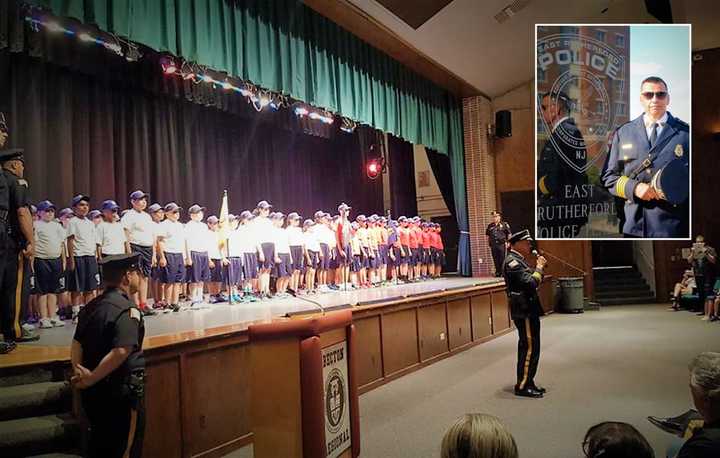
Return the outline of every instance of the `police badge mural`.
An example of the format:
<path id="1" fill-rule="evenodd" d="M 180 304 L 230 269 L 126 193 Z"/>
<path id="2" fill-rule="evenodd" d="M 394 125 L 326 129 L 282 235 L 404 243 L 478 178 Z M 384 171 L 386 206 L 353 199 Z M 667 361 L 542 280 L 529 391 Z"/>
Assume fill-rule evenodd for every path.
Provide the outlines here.
<path id="1" fill-rule="evenodd" d="M 618 126 L 628 121 L 628 79 L 629 27 L 619 26 L 614 27 L 541 25 L 537 27 L 536 54 L 537 122 L 536 214 L 537 237 L 548 239 L 615 237 L 620 235 L 618 229 L 617 202 L 601 183 L 601 177 L 611 135 Z"/>

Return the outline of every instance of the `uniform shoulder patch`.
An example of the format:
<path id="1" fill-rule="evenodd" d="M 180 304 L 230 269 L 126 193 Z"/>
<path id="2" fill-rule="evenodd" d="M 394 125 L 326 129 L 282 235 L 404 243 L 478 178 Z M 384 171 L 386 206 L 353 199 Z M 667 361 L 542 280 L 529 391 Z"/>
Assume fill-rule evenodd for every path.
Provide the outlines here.
<path id="1" fill-rule="evenodd" d="M 24 179 L 18 179 L 17 182 L 18 184 L 23 186 L 28 187 L 28 182 Z"/>
<path id="2" fill-rule="evenodd" d="M 142 315 L 140 311 L 136 308 L 133 307 L 129 309 L 130 318 L 139 321 L 141 321 L 142 317 Z"/>
<path id="3" fill-rule="evenodd" d="M 513 259 L 508 264 L 509 267 L 514 268 L 520 265 L 518 261 Z"/>

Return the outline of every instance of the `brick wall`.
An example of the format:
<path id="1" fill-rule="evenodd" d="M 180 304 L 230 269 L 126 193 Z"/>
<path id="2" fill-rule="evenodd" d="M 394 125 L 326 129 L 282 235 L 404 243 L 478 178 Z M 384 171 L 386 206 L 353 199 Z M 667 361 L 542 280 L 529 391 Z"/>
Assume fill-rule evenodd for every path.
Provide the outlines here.
<path id="1" fill-rule="evenodd" d="M 496 209 L 495 168 L 494 159 L 488 137 L 487 126 L 494 123 L 494 116 L 491 103 L 488 99 L 477 96 L 463 99 L 463 119 L 467 194 L 472 266 L 473 275 L 477 277 L 492 275 L 494 269 L 491 254 L 485 235 L 485 228 L 491 219 L 490 212 Z"/>

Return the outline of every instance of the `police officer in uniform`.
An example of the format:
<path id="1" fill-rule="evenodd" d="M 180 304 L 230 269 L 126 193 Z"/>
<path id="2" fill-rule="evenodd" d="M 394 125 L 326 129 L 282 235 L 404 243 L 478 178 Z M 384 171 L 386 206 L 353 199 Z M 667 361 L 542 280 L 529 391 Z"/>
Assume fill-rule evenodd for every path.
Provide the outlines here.
<path id="1" fill-rule="evenodd" d="M 542 256 L 538 256 L 535 268 L 531 267 L 525 258 L 532 253 L 532 239 L 528 229 L 512 235 L 509 240 L 510 248 L 504 262 L 503 271 L 511 312 L 511 317 L 517 329 L 519 338 L 518 347 L 517 374 L 517 382 L 515 386 L 515 395 L 534 398 L 541 398 L 545 392 L 544 388 L 537 386 L 534 381 L 539 360 L 540 350 L 540 317 L 544 314 L 537 291 L 542 281 L 544 268 L 548 261 Z"/>
<path id="2" fill-rule="evenodd" d="M 540 100 L 541 115 L 550 132 L 550 137 L 543 146 L 537 165 L 538 182 L 537 186 L 538 206 L 544 213 L 544 218 L 538 218 L 538 230 L 539 236 L 550 238 L 570 238 L 578 235 L 582 226 L 587 223 L 588 217 L 583 215 L 570 217 L 559 214 L 559 207 L 583 202 L 583 199 L 574 196 L 582 195 L 582 187 L 588 184 L 587 174 L 578 170 L 586 168 L 587 156 L 586 147 L 583 136 L 571 114 L 571 99 L 562 91 L 545 93 Z"/>
<path id="3" fill-rule="evenodd" d="M 622 230 L 625 237 L 659 237 L 666 238 L 689 237 L 689 208 L 687 199 L 679 203 L 672 203 L 653 184 L 653 177 L 664 168 L 680 164 L 687 168 L 689 152 L 689 125 L 673 116 L 667 110 L 670 100 L 667 84 L 659 77 L 651 76 L 642 81 L 640 99 L 645 111 L 642 115 L 618 128 L 614 135 L 602 178 L 603 184 L 611 194 L 624 200 L 625 221 Z M 689 176 L 687 172 L 669 186 L 685 193 L 689 193 Z"/>
<path id="4" fill-rule="evenodd" d="M 0 342 L 0 354 L 8 353 L 15 349 L 16 341 L 37 340 L 38 335 L 32 335 L 20 326 L 21 311 L 29 298 L 29 274 L 26 270 L 26 259 L 34 255 L 32 216 L 31 217 L 27 181 L 23 178 L 24 170 L 23 149 L 0 150 L 0 234 L 0 321 L 4 342 Z M 4 145 L 7 135 L 4 131 L 0 136 L 0 146 Z"/>
<path id="5" fill-rule="evenodd" d="M 502 267 L 506 254 L 506 244 L 508 239 L 512 233 L 509 224 L 502 220 L 502 216 L 500 212 L 494 210 L 492 213 L 493 218 L 493 222 L 489 224 L 486 230 L 486 234 L 490 246 L 495 268 L 495 276 L 498 277 L 502 276 Z"/>
<path id="6" fill-rule="evenodd" d="M 144 426 L 144 357 L 142 351 L 142 343 L 144 336 L 144 325 L 142 313 L 130 298 L 138 290 L 140 279 L 139 255 L 135 253 L 109 256 L 101 261 L 103 279 L 106 287 L 103 293 L 85 306 L 80 312 L 71 350 L 71 358 L 74 374 L 71 380 L 73 386 L 81 391 L 82 405 L 90 426 L 88 449 L 88 457 L 141 457 Z"/>

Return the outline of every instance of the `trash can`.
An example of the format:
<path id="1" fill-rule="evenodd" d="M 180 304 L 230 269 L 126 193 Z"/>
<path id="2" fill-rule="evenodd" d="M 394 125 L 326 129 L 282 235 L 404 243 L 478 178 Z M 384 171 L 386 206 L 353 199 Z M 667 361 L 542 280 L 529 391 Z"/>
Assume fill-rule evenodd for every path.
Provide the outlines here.
<path id="1" fill-rule="evenodd" d="M 559 277 L 559 282 L 561 291 L 561 295 L 559 307 L 559 311 L 565 313 L 583 313 L 584 309 L 584 288 L 583 277 Z"/>

